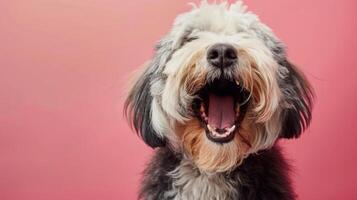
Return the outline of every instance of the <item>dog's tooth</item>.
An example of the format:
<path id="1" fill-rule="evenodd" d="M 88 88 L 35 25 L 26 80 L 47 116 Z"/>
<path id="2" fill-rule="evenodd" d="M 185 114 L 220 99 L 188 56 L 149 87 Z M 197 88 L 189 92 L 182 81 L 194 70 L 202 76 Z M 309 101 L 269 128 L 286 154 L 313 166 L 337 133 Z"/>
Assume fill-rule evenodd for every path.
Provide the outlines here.
<path id="1" fill-rule="evenodd" d="M 240 85 L 239 81 L 237 80 L 235 81 L 237 85 Z"/>
<path id="2" fill-rule="evenodd" d="M 212 131 L 213 136 L 218 137 L 219 137 L 219 135 L 216 131 Z"/>
<path id="3" fill-rule="evenodd" d="M 228 130 L 228 134 L 229 133 L 233 132 L 236 126 L 234 125 Z"/>
<path id="4" fill-rule="evenodd" d="M 207 126 L 207 127 L 212 134 L 214 130 L 212 128 L 208 123 Z"/>

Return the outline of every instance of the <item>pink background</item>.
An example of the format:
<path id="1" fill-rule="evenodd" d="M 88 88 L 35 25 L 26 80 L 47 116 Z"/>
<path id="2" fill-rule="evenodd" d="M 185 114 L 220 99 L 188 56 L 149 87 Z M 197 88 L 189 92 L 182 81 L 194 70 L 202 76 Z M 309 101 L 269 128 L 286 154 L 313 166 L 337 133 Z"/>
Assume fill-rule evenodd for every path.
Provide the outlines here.
<path id="1" fill-rule="evenodd" d="M 136 199 L 140 174 L 152 152 L 128 127 L 122 116 L 123 93 L 125 84 L 133 71 L 152 56 L 154 43 L 167 32 L 176 14 L 189 9 L 186 1 L 150 0 L 123 1 L 115 0 L 1 0 L 0 6 L 0 200 L 106 199 Z M 249 8 L 259 14 L 262 20 L 274 29 L 277 35 L 287 44 L 290 58 L 304 70 L 315 88 L 317 97 L 312 126 L 299 140 L 284 141 L 285 151 L 295 167 L 293 175 L 294 184 L 300 200 L 329 199 L 355 199 L 357 195 L 356 151 L 357 75 L 356 57 L 357 43 L 356 35 L 357 27 L 356 0 L 282 0 L 268 1 L 246 0 Z"/>

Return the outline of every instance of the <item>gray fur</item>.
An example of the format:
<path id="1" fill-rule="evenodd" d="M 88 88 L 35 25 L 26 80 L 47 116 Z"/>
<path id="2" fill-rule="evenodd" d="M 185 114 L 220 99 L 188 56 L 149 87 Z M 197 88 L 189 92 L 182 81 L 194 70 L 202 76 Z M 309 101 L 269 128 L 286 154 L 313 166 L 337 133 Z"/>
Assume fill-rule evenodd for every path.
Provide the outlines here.
<path id="1" fill-rule="evenodd" d="M 224 174 L 210 173 L 204 172 L 200 172 L 191 160 L 187 159 L 183 159 L 175 170 L 171 171 L 168 175 L 169 178 L 173 180 L 173 189 L 167 192 L 167 196 L 172 196 L 174 200 L 186 200 L 207 199 L 216 200 L 237 199 L 238 195 L 237 191 L 234 189 L 238 182 L 231 180 L 227 179 Z"/>

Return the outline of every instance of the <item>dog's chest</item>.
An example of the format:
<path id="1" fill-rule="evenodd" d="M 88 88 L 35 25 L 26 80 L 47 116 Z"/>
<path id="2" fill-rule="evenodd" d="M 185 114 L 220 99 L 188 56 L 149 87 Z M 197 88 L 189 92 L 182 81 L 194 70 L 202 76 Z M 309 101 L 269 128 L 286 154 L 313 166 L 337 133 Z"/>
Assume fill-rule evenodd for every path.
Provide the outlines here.
<path id="1" fill-rule="evenodd" d="M 178 200 L 195 200 L 199 199 L 216 200 L 228 200 L 237 199 L 238 194 L 234 186 L 236 183 L 228 178 L 222 174 L 215 174 L 201 173 L 194 167 L 190 161 L 183 160 L 178 167 L 169 174 L 173 181 L 172 190 L 167 191 L 166 195 L 169 199 Z"/>

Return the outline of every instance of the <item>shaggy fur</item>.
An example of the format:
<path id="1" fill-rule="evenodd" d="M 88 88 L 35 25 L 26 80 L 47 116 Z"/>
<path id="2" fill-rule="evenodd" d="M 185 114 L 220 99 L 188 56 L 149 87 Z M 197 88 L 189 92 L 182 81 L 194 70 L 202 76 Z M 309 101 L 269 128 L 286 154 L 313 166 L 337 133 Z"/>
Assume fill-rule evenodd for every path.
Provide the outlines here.
<path id="1" fill-rule="evenodd" d="M 229 173 L 208 173 L 202 172 L 188 159 L 179 154 L 175 155 L 173 152 L 166 148 L 161 148 L 157 150 L 155 155 L 145 171 L 144 174 L 143 184 L 141 189 L 140 198 L 150 200 L 196 200 L 201 199 L 208 200 L 225 200 L 229 199 L 236 200 L 288 200 L 295 199 L 296 196 L 291 187 L 290 180 L 288 176 L 289 171 L 289 167 L 282 155 L 278 146 L 274 146 L 272 149 L 262 151 L 258 154 L 252 155 L 245 159 L 243 163 L 233 171 Z"/>
<path id="2" fill-rule="evenodd" d="M 294 199 L 295 195 L 291 188 L 288 176 L 288 166 L 284 160 L 276 143 L 280 138 L 297 138 L 310 125 L 313 93 L 304 75 L 287 59 L 284 46 L 268 27 L 262 23 L 256 15 L 248 11 L 240 0 L 230 6 L 227 2 L 210 4 L 203 0 L 199 6 L 194 5 L 192 10 L 177 17 L 171 31 L 157 44 L 155 56 L 144 69 L 130 91 L 125 106 L 126 113 L 138 133 L 147 145 L 157 149 L 156 154 L 146 170 L 141 192 L 140 199 L 167 199 L 178 200 L 201 199 L 231 200 L 264 199 Z M 212 119 L 216 117 L 210 103 L 215 101 L 210 98 L 231 99 L 233 106 L 232 111 L 225 111 L 220 118 L 234 117 L 234 123 L 226 127 L 212 127 Z M 218 64 L 212 59 L 218 55 L 223 56 Z M 224 64 L 228 59 L 232 59 L 228 64 Z M 217 54 L 218 50 L 225 54 Z M 222 109 L 219 104 L 216 109 Z"/>

